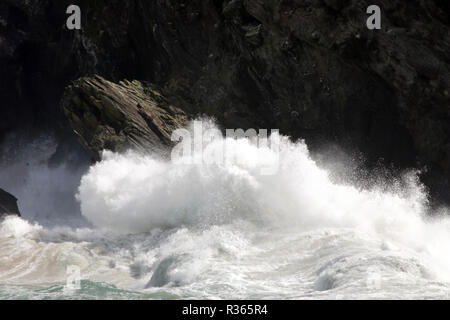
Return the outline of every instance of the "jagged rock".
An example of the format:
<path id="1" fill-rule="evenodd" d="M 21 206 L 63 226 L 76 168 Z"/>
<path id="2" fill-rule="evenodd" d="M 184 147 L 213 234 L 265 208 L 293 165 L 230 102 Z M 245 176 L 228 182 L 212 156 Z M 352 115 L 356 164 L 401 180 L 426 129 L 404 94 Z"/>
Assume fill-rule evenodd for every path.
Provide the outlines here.
<path id="1" fill-rule="evenodd" d="M 20 216 L 20 213 L 17 204 L 17 198 L 16 198 L 12 195 L 2 189 L 0 189 L 0 219 L 8 215 L 15 215 Z"/>
<path id="2" fill-rule="evenodd" d="M 186 124 L 187 118 L 184 112 L 170 104 L 155 86 L 137 81 L 121 81 L 118 85 L 99 76 L 80 78 L 67 88 L 62 99 L 62 105 L 65 114 L 71 125 L 94 160 L 99 160 L 102 150 L 123 151 L 127 149 L 132 149 L 144 152 L 156 152 L 162 155 L 166 154 L 172 144 L 171 135 L 174 130 Z"/>

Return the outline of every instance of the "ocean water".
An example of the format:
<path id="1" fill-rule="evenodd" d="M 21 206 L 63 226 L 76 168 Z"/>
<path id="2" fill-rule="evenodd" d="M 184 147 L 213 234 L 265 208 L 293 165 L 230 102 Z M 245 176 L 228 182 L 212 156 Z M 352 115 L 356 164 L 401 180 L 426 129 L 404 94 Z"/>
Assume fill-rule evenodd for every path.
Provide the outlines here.
<path id="1" fill-rule="evenodd" d="M 210 154 L 225 150 L 226 160 L 217 164 L 192 161 L 189 165 L 131 152 L 124 154 L 104 152 L 102 161 L 90 167 L 76 183 L 76 194 L 71 195 L 79 204 L 82 216 L 79 223 L 47 223 L 56 216 L 63 218 L 66 208 L 61 202 L 55 215 L 31 219 L 8 216 L 0 225 L 0 299 L 450 299 L 450 221 L 444 208 L 440 214 L 430 212 L 427 206 L 427 195 L 413 171 L 398 180 L 362 189 L 352 185 L 333 182 L 329 172 L 320 168 L 311 158 L 305 143 L 282 137 L 279 155 L 269 148 L 259 148 L 248 140 L 219 139 L 206 145 L 204 151 Z M 46 197 L 37 196 L 25 201 L 25 209 L 31 211 L 49 210 L 40 200 L 49 201 Z M 278 160 L 278 170 L 272 175 L 261 174 L 261 169 L 267 166 L 267 159 Z M 71 286 L 69 269 L 75 267 L 79 273 L 79 287 Z M 58 182 L 58 190 L 63 189 L 64 180 Z M 47 172 L 42 167 L 35 177 Z M 74 173 L 67 183 L 74 184 Z M 199 154 L 190 156 L 198 160 Z"/>

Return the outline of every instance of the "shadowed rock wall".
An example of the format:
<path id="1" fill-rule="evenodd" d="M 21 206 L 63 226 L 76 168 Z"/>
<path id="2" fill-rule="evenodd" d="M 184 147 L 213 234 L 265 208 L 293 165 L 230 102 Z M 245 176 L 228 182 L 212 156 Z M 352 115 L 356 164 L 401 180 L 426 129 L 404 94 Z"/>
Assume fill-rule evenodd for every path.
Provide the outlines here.
<path id="1" fill-rule="evenodd" d="M 206 114 L 215 116 L 224 127 L 278 128 L 294 138 L 305 138 L 313 150 L 327 143 L 337 144 L 350 152 L 361 151 L 371 164 L 381 158 L 400 167 L 427 167 L 428 171 L 422 177 L 437 199 L 449 199 L 450 175 L 450 13 L 448 1 L 439 0 L 381 1 L 345 0 L 341 1 L 325 0 L 308 1 L 280 0 L 183 1 L 175 0 L 148 1 L 140 0 L 77 1 L 82 11 L 82 31 L 65 30 L 65 10 L 71 2 L 50 0 L 5 0 L 0 3 L 0 70 L 0 137 L 9 131 L 25 126 L 64 131 L 67 126 L 59 102 L 65 87 L 74 79 L 95 73 L 115 82 L 125 79 L 151 81 L 176 100 L 176 104 L 189 114 Z M 382 29 L 373 31 L 366 29 L 366 8 L 371 4 L 378 4 L 382 10 Z"/>

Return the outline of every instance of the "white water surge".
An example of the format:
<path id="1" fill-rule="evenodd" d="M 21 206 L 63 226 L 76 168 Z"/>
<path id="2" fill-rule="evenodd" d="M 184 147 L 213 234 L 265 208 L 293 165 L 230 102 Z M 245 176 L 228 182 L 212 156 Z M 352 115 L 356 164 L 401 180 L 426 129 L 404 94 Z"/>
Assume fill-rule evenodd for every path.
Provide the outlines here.
<path id="1" fill-rule="evenodd" d="M 272 150 L 259 148 L 244 139 L 221 139 L 206 145 L 207 152 L 225 148 L 228 160 L 218 165 L 195 164 L 183 165 L 133 153 L 117 154 L 105 152 L 102 161 L 91 167 L 81 181 L 77 197 L 81 205 L 81 213 L 96 227 L 84 229 L 46 228 L 31 224 L 19 218 L 8 218 L 0 226 L 0 298 L 55 298 L 255 298 L 324 298 L 328 299 L 407 298 L 450 298 L 450 221 L 446 216 L 429 218 L 425 192 L 412 173 L 404 177 L 403 181 L 366 190 L 333 183 L 326 172 L 318 167 L 310 157 L 306 145 L 283 138 L 280 145 L 279 170 L 273 175 L 260 175 L 261 167 L 266 166 Z M 74 293 L 66 294 L 63 289 L 68 264 L 81 267 L 82 289 Z"/>

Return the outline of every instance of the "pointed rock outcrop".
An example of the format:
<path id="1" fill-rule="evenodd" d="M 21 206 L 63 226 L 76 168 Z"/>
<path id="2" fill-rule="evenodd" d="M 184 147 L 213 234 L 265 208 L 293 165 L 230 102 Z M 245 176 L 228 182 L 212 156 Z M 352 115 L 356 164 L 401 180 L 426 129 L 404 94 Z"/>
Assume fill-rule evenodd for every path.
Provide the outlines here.
<path id="1" fill-rule="evenodd" d="M 98 76 L 80 78 L 66 88 L 62 101 L 64 112 L 70 124 L 79 136 L 83 144 L 95 161 L 100 159 L 102 150 L 108 150 L 120 152 L 128 149 L 132 149 L 144 152 L 156 152 L 162 155 L 166 155 L 172 146 L 171 135 L 174 130 L 186 124 L 187 116 L 182 110 L 172 105 L 160 92 L 157 87 L 150 84 L 137 81 L 131 81 L 124 80 L 117 84 Z"/>

